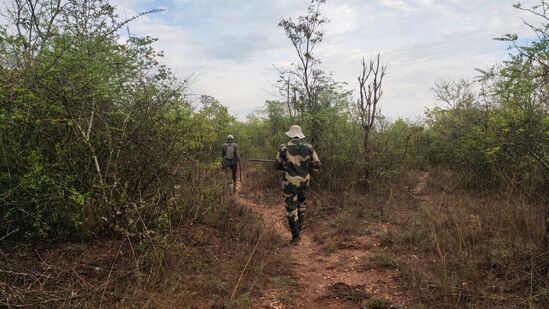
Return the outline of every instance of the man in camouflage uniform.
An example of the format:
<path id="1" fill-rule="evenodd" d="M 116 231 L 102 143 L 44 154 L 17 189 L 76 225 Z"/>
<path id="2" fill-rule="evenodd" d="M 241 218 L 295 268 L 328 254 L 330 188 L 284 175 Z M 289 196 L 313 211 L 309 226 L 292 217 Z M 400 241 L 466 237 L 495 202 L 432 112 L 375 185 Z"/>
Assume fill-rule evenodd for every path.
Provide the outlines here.
<path id="1" fill-rule="evenodd" d="M 312 146 L 303 142 L 304 135 L 301 128 L 294 124 L 286 134 L 290 139 L 287 143 L 281 145 L 277 154 L 275 169 L 283 171 L 283 190 L 289 225 L 292 236 L 291 243 L 298 244 L 300 240 L 300 235 L 304 220 L 305 210 L 305 203 L 309 186 L 310 178 L 309 169 L 316 169 L 320 168 L 320 161 Z"/>
<path id="2" fill-rule="evenodd" d="M 239 157 L 238 152 L 238 145 L 234 141 L 233 135 L 228 135 L 227 142 L 222 145 L 222 154 L 223 162 L 222 162 L 224 170 L 231 170 L 232 175 L 233 187 L 233 192 L 236 192 L 237 184 L 237 173 Z"/>

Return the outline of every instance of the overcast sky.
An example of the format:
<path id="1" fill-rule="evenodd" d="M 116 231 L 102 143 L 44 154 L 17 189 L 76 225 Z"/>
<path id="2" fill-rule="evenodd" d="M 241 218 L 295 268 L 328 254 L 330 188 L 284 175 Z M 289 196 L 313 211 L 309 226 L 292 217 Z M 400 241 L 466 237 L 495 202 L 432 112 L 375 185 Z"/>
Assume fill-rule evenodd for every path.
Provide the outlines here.
<path id="1" fill-rule="evenodd" d="M 436 104 L 431 89 L 437 79 L 454 79 L 476 76 L 475 68 L 485 68 L 506 58 L 506 44 L 491 39 L 506 33 L 517 33 L 524 36 L 530 35 L 521 19 L 524 15 L 511 6 L 517 0 L 328 0 L 322 11 L 331 22 L 325 26 L 325 41 L 317 48 L 317 55 L 323 62 L 323 68 L 333 73 L 337 80 L 349 83 L 348 89 L 356 89 L 361 56 L 371 57 L 381 51 L 383 61 L 390 63 L 385 83 L 385 95 L 382 102 L 384 113 L 391 118 L 404 117 L 413 119 L 421 116 L 426 108 Z M 282 30 L 277 25 L 282 18 L 299 16 L 305 13 L 311 0 L 116 0 L 120 17 L 129 17 L 138 12 L 163 7 L 164 12 L 144 17 L 130 24 L 131 31 L 140 34 L 148 34 L 158 38 L 157 48 L 166 52 L 163 61 L 182 78 L 195 74 L 191 89 L 193 93 L 213 95 L 230 108 L 231 112 L 242 119 L 269 99 L 273 99 L 274 83 L 278 76 L 272 64 L 283 67 L 296 60 L 296 56 Z M 531 5 L 535 0 L 522 0 L 523 4 Z"/>

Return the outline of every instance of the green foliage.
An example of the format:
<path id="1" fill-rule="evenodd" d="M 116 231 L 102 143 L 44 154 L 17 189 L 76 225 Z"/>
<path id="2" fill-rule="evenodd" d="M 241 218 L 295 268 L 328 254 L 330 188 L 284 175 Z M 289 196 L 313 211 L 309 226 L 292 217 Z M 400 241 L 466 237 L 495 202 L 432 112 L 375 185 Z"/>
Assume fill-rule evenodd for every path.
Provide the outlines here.
<path id="1" fill-rule="evenodd" d="M 547 154 L 549 150 L 549 108 L 547 104 L 548 88 L 546 83 L 540 84 L 531 62 L 519 55 L 506 62 L 495 67 L 477 84 L 460 82 L 447 86 L 438 85 L 437 94 L 444 101 L 449 104 L 449 108 L 434 108 L 427 113 L 428 135 L 431 145 L 427 152 L 427 158 L 431 164 L 443 165 L 457 172 L 461 177 L 465 184 L 478 188 L 515 188 L 524 189 L 531 193 L 542 192 L 548 183 L 549 161 Z M 537 57 L 547 57 L 546 52 L 541 52 Z M 476 85 L 482 90 L 477 93 L 473 90 Z"/>
<path id="2" fill-rule="evenodd" d="M 547 23 L 539 26 L 531 26 L 538 39 L 525 46 L 516 46 L 508 61 L 501 63 L 486 71 L 478 70 L 483 74 L 475 81 L 438 82 L 434 88 L 435 96 L 446 105 L 428 110 L 424 121 L 414 122 L 401 119 L 390 121 L 380 116 L 370 134 L 369 148 L 372 153 L 365 156 L 363 146 L 364 134 L 353 108 L 354 103 L 350 93 L 324 73 L 315 76 L 314 104 L 308 106 L 307 86 L 287 78 L 281 78 L 280 91 L 289 102 L 267 102 L 264 109 L 252 116 L 246 124 L 240 124 L 238 130 L 245 140 L 245 144 L 255 156 L 274 156 L 275 147 L 287 139 L 283 134 L 291 124 L 297 123 L 302 126 L 309 141 L 313 142 L 323 163 L 322 173 L 315 179 L 327 190 L 341 190 L 390 185 L 396 182 L 403 171 L 410 168 L 421 169 L 440 167 L 453 171 L 463 187 L 478 190 L 514 190 L 532 194 L 542 192 L 549 184 L 549 116 L 548 53 L 549 41 L 547 33 Z M 291 31 L 294 24 L 291 20 L 281 22 L 292 43 L 298 45 L 303 42 L 300 35 Z M 506 40 L 513 42 L 518 38 L 510 34 Z M 317 66 L 321 60 L 310 58 Z M 293 74 L 299 76 L 303 69 L 297 71 Z M 539 5 L 532 10 L 541 10 Z M 321 18 L 317 11 L 315 18 Z M 370 184 L 365 185 L 365 177 Z"/>
<path id="3" fill-rule="evenodd" d="M 218 157 L 219 145 L 229 133 L 236 135 L 244 157 L 274 158 L 278 146 L 288 139 L 283 133 L 293 124 L 300 124 L 320 155 L 324 168 L 314 181 L 328 191 L 363 189 L 366 170 L 370 171 L 368 187 L 391 185 L 409 168 L 443 167 L 452 170 L 466 187 L 480 189 L 514 189 L 537 194 L 548 186 L 549 162 L 549 126 L 547 68 L 547 25 L 532 28 L 539 38 L 523 48 L 518 46 L 508 60 L 484 72 L 479 81 L 441 82 L 435 86 L 435 93 L 446 106 L 428 110 L 425 121 L 417 123 L 399 119 L 391 122 L 380 116 L 370 136 L 371 155 L 366 163 L 363 149 L 364 133 L 352 108 L 354 99 L 344 86 L 319 69 L 320 60 L 298 53 L 304 62 L 285 74 L 281 84 L 288 102 L 267 101 L 264 108 L 251 115 L 246 122 L 238 122 L 216 98 L 202 95 L 197 110 L 184 98 L 185 85 L 177 81 L 169 69 L 157 63 L 160 55 L 152 48 L 155 38 L 130 36 L 126 40 L 118 34 L 120 29 L 133 19 L 120 20 L 107 0 L 67 1 L 63 10 L 51 10 L 52 1 L 44 1 L 34 12 L 35 25 L 30 25 L 31 8 L 24 6 L 20 13 L 6 11 L 8 23 L 0 28 L 0 172 L 0 235 L 10 235 L 10 239 L 49 239 L 62 240 L 115 231 L 139 235 L 146 229 L 164 229 L 175 177 L 193 175 L 198 166 L 209 173 Z M 292 28 L 306 20 L 286 20 L 281 23 L 293 45 L 303 44 L 303 29 Z M 324 20 L 318 11 L 308 12 L 314 19 L 314 44 L 322 42 Z M 314 63 L 314 86 L 294 78 L 303 75 L 307 61 Z M 201 196 L 198 206 L 216 202 L 204 197 L 211 189 L 204 188 L 194 193 Z M 147 218 L 145 224 L 135 225 L 140 218 Z M 506 39 L 514 43 L 515 36 L 509 35 Z M 312 7 L 316 8 L 324 1 L 317 1 Z"/>
<path id="4" fill-rule="evenodd" d="M 112 231 L 133 235 L 144 235 L 145 230 L 166 229 L 165 219 L 170 206 L 168 202 L 174 191 L 172 178 L 194 168 L 198 161 L 210 157 L 212 145 L 219 140 L 231 118 L 225 108 L 212 98 L 203 98 L 204 109 L 196 113 L 183 98 L 185 86 L 175 79 L 169 69 L 158 63 L 159 54 L 150 46 L 156 39 L 130 35 L 124 43 L 117 30 L 133 19 L 120 21 L 111 5 L 105 0 L 67 1 L 62 11 L 47 9 L 55 6 L 56 1 L 43 1 L 35 9 L 36 26 L 24 23 L 33 14 L 26 3 L 18 15 L 8 11 L 9 24 L 0 31 L 0 142 L 3 148 L 0 157 L 0 235 L 10 235 L 10 239 L 41 240 L 57 240 L 74 239 Z M 19 22 L 22 26 L 17 29 L 13 26 Z"/>

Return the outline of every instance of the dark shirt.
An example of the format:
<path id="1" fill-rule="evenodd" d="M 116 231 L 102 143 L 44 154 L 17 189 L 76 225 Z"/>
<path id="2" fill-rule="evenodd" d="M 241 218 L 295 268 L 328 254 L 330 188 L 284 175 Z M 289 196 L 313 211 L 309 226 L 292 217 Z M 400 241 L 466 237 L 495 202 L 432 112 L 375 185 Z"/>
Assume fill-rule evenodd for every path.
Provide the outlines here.
<path id="1" fill-rule="evenodd" d="M 222 156 L 224 164 L 225 165 L 236 165 L 236 164 L 239 160 L 238 150 L 238 146 L 236 143 L 232 142 L 227 142 L 229 143 L 224 143 L 222 146 Z M 229 150 L 231 146 L 233 150 L 232 158 L 230 155 L 230 151 Z"/>

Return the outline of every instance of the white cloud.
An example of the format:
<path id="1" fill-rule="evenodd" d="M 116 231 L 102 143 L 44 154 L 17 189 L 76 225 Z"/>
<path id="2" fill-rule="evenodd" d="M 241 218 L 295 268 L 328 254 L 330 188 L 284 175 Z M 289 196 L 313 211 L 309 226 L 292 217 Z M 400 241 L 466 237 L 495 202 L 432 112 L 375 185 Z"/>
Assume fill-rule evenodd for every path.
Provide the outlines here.
<path id="1" fill-rule="evenodd" d="M 403 0 L 379 0 L 379 3 L 383 6 L 389 7 L 392 8 L 408 10 L 411 9 L 411 8 L 407 2 Z"/>
<path id="2" fill-rule="evenodd" d="M 370 57 L 381 51 L 383 60 L 390 64 L 385 86 L 383 109 L 389 117 L 415 117 L 422 114 L 425 108 L 434 104 L 431 87 L 438 78 L 456 79 L 475 75 L 474 67 L 484 68 L 506 57 L 505 44 L 491 39 L 506 33 L 519 33 L 522 37 L 531 35 L 520 18 L 529 16 L 512 8 L 513 0 L 329 0 L 322 11 L 331 21 L 326 27 L 325 41 L 316 50 L 325 70 L 332 71 L 337 79 L 349 83 L 349 88 L 354 88 L 362 56 Z M 195 72 L 197 79 L 192 86 L 193 92 L 213 95 L 230 107 L 231 111 L 243 118 L 267 99 L 274 99 L 268 92 L 274 92 L 273 82 L 279 77 L 272 65 L 286 67 L 297 59 L 283 32 L 277 25 L 281 18 L 296 17 L 305 11 L 311 0 L 281 0 L 277 1 L 257 0 L 114 0 L 120 16 L 125 19 L 142 11 L 165 6 L 166 12 L 143 17 L 129 25 L 133 32 L 159 37 L 156 47 L 165 52 L 164 62 L 183 79 Z M 538 0 L 525 0 L 525 5 L 532 4 Z"/>

